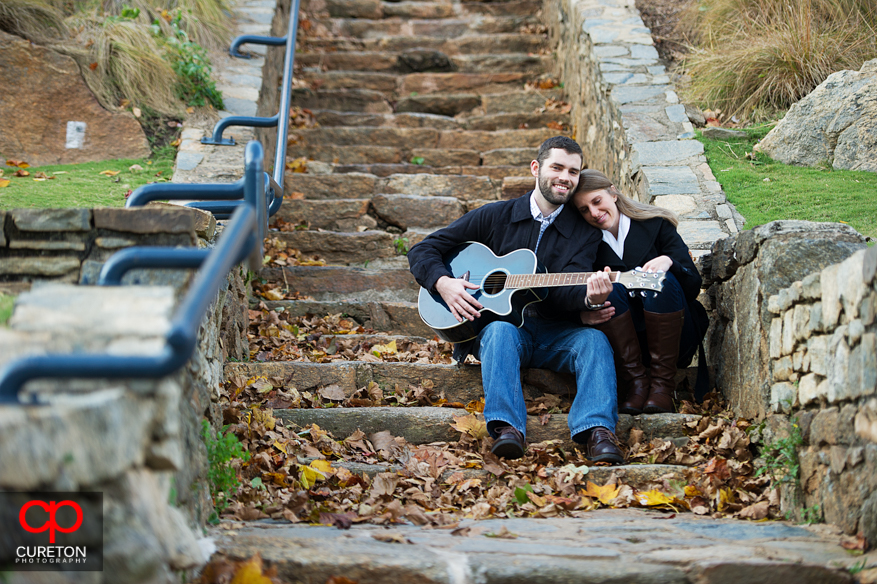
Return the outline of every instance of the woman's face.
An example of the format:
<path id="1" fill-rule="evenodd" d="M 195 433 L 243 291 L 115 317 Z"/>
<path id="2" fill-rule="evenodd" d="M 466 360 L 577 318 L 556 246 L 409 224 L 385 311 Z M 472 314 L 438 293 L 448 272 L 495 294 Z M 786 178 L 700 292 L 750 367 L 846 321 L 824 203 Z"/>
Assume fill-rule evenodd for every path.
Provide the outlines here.
<path id="1" fill-rule="evenodd" d="M 593 226 L 603 230 L 608 230 L 617 237 L 620 213 L 616 204 L 617 196 L 610 194 L 607 189 L 576 193 L 573 200 L 576 207 L 587 222 Z"/>

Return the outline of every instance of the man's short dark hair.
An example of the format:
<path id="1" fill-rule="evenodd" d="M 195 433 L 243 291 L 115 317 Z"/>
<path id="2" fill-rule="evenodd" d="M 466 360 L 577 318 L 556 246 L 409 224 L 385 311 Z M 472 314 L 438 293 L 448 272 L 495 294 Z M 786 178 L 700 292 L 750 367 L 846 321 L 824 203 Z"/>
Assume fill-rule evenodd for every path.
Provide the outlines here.
<path id="1" fill-rule="evenodd" d="M 538 151 L 536 159 L 541 167 L 544 162 L 550 155 L 551 149 L 561 149 L 570 154 L 577 154 L 583 159 L 583 151 L 577 142 L 566 136 L 555 136 L 548 139 L 542 143 Z"/>

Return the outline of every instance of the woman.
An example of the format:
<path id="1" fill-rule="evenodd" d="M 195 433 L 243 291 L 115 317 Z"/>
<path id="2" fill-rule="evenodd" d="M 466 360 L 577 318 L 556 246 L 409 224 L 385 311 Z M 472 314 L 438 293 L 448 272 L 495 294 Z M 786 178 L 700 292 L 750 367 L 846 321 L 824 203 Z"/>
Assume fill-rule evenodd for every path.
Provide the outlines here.
<path id="1" fill-rule="evenodd" d="M 669 210 L 636 202 L 619 192 L 608 178 L 599 171 L 587 169 L 581 172 L 579 184 L 573 203 L 588 223 L 602 230 L 603 240 L 598 249 L 595 267 L 621 271 L 636 269 L 666 272 L 662 293 L 629 294 L 621 284 L 615 284 L 607 302 L 582 312 L 580 318 L 584 324 L 594 326 L 606 334 L 614 351 L 619 390 L 620 412 L 631 414 L 673 412 L 677 365 L 687 366 L 704 336 L 708 324 L 705 310 L 696 300 L 701 288 L 702 280 L 682 239 L 676 231 L 679 219 Z M 705 361 L 701 359 L 703 371 L 699 371 L 698 385 L 706 385 Z M 706 388 L 698 387 L 698 394 Z"/>

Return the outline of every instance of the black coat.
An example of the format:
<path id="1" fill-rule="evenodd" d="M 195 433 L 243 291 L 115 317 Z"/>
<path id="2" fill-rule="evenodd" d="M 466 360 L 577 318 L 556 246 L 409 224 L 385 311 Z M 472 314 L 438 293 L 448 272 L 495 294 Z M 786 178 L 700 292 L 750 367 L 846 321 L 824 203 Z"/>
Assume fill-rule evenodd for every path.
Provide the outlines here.
<path id="1" fill-rule="evenodd" d="M 624 258 L 619 258 L 609 245 L 601 240 L 594 265 L 599 269 L 608 266 L 613 270 L 626 271 L 642 266 L 650 260 L 662 255 L 670 257 L 673 261 L 670 271 L 679 282 L 689 304 L 695 301 L 701 290 L 702 279 L 689 254 L 688 248 L 672 223 L 658 216 L 644 221 L 631 220 L 629 231 L 624 242 Z"/>
<path id="2" fill-rule="evenodd" d="M 443 255 L 458 244 L 474 241 L 484 244 L 499 256 L 524 248 L 535 249 L 541 225 L 533 219 L 530 209 L 530 192 L 515 199 L 487 204 L 466 214 L 448 226 L 433 233 L 411 248 L 407 255 L 412 273 L 421 286 L 433 292 L 436 281 L 443 275 L 451 276 L 442 260 Z M 540 265 L 550 273 L 565 272 L 590 272 L 602 237 L 602 232 L 585 222 L 574 205 L 566 204 L 557 218 L 544 232 L 536 254 Z M 546 300 L 535 305 L 541 316 L 552 318 L 566 316 L 565 311 L 579 311 L 583 309 L 587 286 L 563 286 L 543 289 L 547 295 Z"/>

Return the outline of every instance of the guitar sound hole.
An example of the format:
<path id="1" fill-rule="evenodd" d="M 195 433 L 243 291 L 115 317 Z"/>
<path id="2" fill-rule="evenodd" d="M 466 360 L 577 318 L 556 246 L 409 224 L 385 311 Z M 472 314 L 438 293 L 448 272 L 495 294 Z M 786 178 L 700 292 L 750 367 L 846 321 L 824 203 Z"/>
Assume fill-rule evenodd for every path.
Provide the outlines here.
<path id="1" fill-rule="evenodd" d="M 507 276 L 504 272 L 492 272 L 484 279 L 482 287 L 485 293 L 493 295 L 502 292 L 505 287 Z"/>

